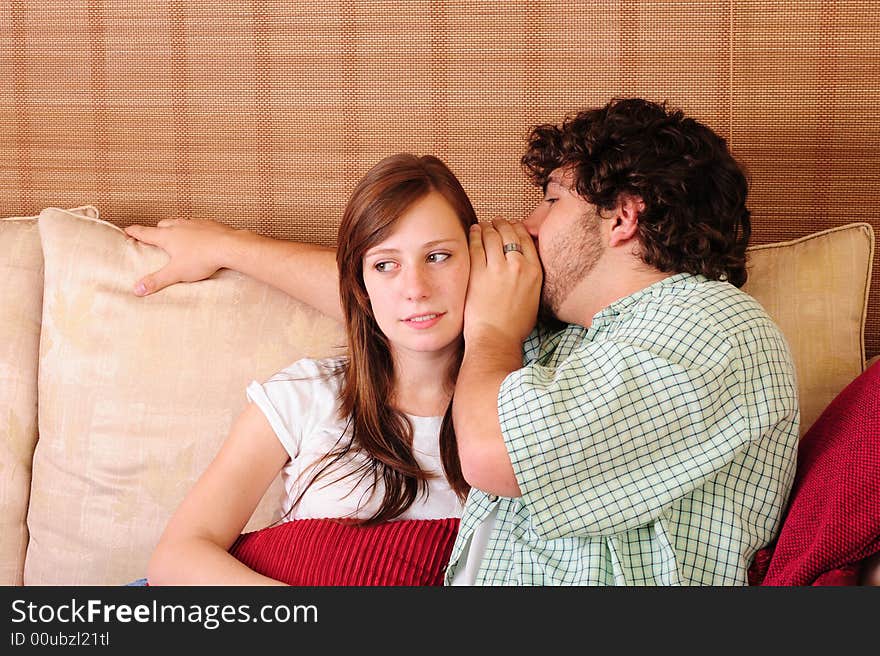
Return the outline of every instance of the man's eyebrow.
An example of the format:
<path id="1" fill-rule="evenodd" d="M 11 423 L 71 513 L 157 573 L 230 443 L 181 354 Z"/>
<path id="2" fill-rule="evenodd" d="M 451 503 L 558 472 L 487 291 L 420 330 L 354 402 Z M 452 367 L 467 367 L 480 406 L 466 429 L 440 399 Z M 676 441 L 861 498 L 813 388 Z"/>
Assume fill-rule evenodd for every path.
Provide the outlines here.
<path id="1" fill-rule="evenodd" d="M 559 186 L 563 186 L 561 180 L 560 181 L 561 175 L 551 175 L 544 183 L 542 189 L 544 194 L 546 195 L 548 186 L 551 184 L 555 184 Z"/>
<path id="2" fill-rule="evenodd" d="M 399 249 L 389 248 L 382 249 L 369 250 L 364 256 L 369 256 L 389 254 L 395 254 L 399 252 Z M 455 242 L 458 240 L 451 238 L 446 239 L 441 239 L 428 242 L 421 245 L 422 248 L 429 249 L 442 244 Z"/>

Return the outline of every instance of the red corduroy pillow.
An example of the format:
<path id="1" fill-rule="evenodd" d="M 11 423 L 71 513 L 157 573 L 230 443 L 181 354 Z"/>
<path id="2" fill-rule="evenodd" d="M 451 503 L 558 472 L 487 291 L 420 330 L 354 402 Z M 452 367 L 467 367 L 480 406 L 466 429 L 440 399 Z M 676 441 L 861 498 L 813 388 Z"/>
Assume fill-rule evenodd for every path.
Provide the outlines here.
<path id="1" fill-rule="evenodd" d="M 880 551 L 880 362 L 861 374 L 836 397 L 802 439 L 799 446 L 797 471 L 785 519 L 777 543 L 758 552 L 749 571 L 749 580 L 752 585 L 853 585 L 858 583 L 859 570 L 863 561 Z"/>
<path id="2" fill-rule="evenodd" d="M 332 519 L 300 519 L 241 535 L 229 550 L 232 555 L 255 571 L 291 585 L 304 586 L 408 586 L 441 585 L 459 525 L 458 518 L 424 520 L 399 520 L 368 527 L 359 526 Z"/>

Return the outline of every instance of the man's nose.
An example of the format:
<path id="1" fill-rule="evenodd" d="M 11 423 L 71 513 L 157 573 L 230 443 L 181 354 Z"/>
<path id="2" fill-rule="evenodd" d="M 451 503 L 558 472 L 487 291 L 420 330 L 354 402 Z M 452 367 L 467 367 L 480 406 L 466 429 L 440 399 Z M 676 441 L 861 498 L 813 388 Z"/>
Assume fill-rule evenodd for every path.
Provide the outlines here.
<path id="1" fill-rule="evenodd" d="M 544 217 L 544 213 L 540 207 L 536 207 L 523 221 L 523 224 L 529 234 L 535 239 L 538 235 L 539 229 Z"/>

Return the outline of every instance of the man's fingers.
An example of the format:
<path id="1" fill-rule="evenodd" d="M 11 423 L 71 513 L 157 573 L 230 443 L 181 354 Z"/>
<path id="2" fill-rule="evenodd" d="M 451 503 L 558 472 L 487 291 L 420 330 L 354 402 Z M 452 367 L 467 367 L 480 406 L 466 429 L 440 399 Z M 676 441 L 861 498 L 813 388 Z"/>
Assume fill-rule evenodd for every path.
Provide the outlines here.
<path id="1" fill-rule="evenodd" d="M 157 227 L 168 227 L 176 225 L 179 221 L 176 219 L 162 219 L 157 223 Z"/>
<path id="2" fill-rule="evenodd" d="M 512 227 L 519 243 L 522 248 L 523 255 L 528 262 L 540 267 L 540 259 L 533 240 L 522 222 L 514 222 Z"/>
<path id="3" fill-rule="evenodd" d="M 516 233 L 511 223 L 504 219 L 498 218 L 493 220 L 493 225 L 497 231 L 501 239 L 502 245 L 506 245 L 510 243 L 521 244 L 521 238 Z M 507 253 L 502 251 L 505 256 Z"/>
<path id="4" fill-rule="evenodd" d="M 469 250 L 471 262 L 471 271 L 473 276 L 474 270 L 484 268 L 486 264 L 485 254 L 483 246 L 481 230 L 481 224 L 477 223 L 472 225 L 470 228 L 468 237 L 469 241 Z"/>
<path id="5" fill-rule="evenodd" d="M 145 276 L 135 283 L 134 290 L 135 295 L 142 296 L 153 294 L 163 289 L 168 286 L 181 281 L 181 278 L 173 272 L 170 268 L 166 266 L 157 271 Z"/>
<path id="6" fill-rule="evenodd" d="M 156 228 L 139 225 L 130 225 L 124 229 L 126 234 L 141 242 L 157 246 L 159 245 L 160 237 L 160 231 Z"/>
<path id="7" fill-rule="evenodd" d="M 502 266 L 504 263 L 504 254 L 502 250 L 502 240 L 500 235 L 494 225 L 494 221 L 481 224 L 481 230 L 483 241 L 483 246 L 486 254 L 485 256 L 487 264 L 491 266 Z"/>
<path id="8" fill-rule="evenodd" d="M 501 219 L 495 219 L 494 225 L 500 236 L 504 245 L 511 243 L 518 244 L 521 250 L 517 255 L 515 250 L 504 254 L 509 257 L 509 261 L 514 261 L 514 258 L 523 257 L 525 262 L 529 264 L 540 268 L 540 261 L 532 239 L 525 227 L 521 222 L 512 222 Z"/>

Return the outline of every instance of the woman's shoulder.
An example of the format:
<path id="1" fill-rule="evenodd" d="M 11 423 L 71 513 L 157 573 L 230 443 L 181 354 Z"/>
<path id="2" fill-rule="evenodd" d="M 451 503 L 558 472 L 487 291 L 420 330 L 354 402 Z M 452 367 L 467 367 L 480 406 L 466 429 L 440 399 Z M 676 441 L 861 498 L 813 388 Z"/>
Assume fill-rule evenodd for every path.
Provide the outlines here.
<path id="1" fill-rule="evenodd" d="M 314 382 L 319 384 L 323 383 L 334 387 L 338 386 L 338 379 L 342 372 L 347 361 L 347 357 L 319 358 L 303 358 L 296 361 L 274 374 L 267 382 Z"/>
<path id="2" fill-rule="evenodd" d="M 341 381 L 342 368 L 345 362 L 343 358 L 330 358 L 326 359 L 304 358 L 294 362 L 276 373 L 261 384 L 255 381 L 248 387 L 248 397 L 270 413 L 274 412 L 278 415 L 282 423 L 291 428 L 295 426 L 300 433 L 307 433 L 312 429 L 328 421 L 334 421 L 338 410 L 338 397 Z"/>
<path id="3" fill-rule="evenodd" d="M 314 404 L 324 405 L 321 400 L 325 399 L 330 406 L 335 406 L 340 387 L 342 370 L 345 362 L 344 358 L 330 358 L 324 359 L 304 358 L 294 362 L 273 375 L 260 386 L 271 399 L 301 399 L 301 403 L 307 403 L 315 410 L 319 409 Z"/>
<path id="4" fill-rule="evenodd" d="M 260 408 L 292 459 L 299 456 L 305 440 L 328 427 L 334 427 L 338 422 L 338 408 L 339 376 L 337 372 L 342 363 L 337 361 L 306 358 L 295 361 L 262 383 L 253 380 L 246 390 L 248 399 Z"/>

